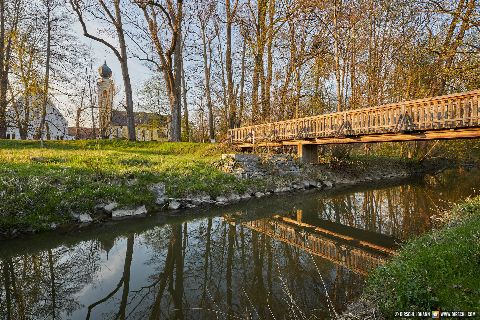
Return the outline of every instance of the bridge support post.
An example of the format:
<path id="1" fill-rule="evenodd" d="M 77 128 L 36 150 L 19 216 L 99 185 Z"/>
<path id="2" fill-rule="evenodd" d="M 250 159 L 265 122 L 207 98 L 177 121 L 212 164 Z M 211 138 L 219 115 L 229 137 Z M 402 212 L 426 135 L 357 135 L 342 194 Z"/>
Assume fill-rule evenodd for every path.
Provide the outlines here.
<path id="1" fill-rule="evenodd" d="M 318 145 L 312 144 L 299 144 L 297 147 L 297 154 L 299 159 L 304 163 L 312 163 L 317 164 L 318 162 Z"/>

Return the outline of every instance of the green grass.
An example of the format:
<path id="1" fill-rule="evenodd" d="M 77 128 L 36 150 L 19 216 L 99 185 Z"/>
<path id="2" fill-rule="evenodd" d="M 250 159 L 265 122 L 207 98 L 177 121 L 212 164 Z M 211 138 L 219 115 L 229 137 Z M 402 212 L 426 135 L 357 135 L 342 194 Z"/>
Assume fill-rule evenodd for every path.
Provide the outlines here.
<path id="1" fill-rule="evenodd" d="M 365 294 L 367 298 L 375 301 L 383 315 L 388 318 L 392 316 L 395 311 L 426 311 L 442 309 L 448 311 L 480 311 L 480 196 L 457 206 L 453 211 L 453 221 L 450 226 L 432 232 L 411 241 L 400 250 L 400 254 L 384 266 L 378 269 L 370 276 Z"/>
<path id="2" fill-rule="evenodd" d="M 213 196 L 234 191 L 243 192 L 250 181 L 241 181 L 218 170 L 213 163 L 219 159 L 220 154 L 228 151 L 219 145 L 191 143 L 173 143 L 110 141 L 48 141 L 43 149 L 38 142 L 0 140 L 0 229 L 6 229 L 32 227 L 36 229 L 47 229 L 50 223 L 69 221 L 72 213 L 92 213 L 95 205 L 101 202 L 115 201 L 124 206 L 133 206 L 143 204 L 154 206 L 154 195 L 147 190 L 152 183 L 165 182 L 168 196 L 173 197 L 182 197 L 203 192 Z"/>

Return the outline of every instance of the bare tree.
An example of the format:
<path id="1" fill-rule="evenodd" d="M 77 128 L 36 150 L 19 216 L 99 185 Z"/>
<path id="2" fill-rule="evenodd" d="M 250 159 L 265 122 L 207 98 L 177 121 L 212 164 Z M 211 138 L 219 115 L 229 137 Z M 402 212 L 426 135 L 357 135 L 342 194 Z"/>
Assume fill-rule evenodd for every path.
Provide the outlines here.
<path id="1" fill-rule="evenodd" d="M 128 63 L 127 46 L 125 38 L 125 32 L 122 18 L 121 5 L 120 0 L 113 0 L 113 8 L 109 7 L 104 0 L 93 1 L 88 5 L 80 0 L 70 0 L 70 3 L 80 22 L 85 36 L 106 46 L 114 53 L 120 63 L 126 99 L 126 105 L 128 134 L 129 140 L 136 141 L 134 112 L 133 107 L 133 95 L 129 71 Z M 95 10 L 94 17 L 101 15 L 100 21 L 104 21 L 115 30 L 118 42 L 118 48 L 103 38 L 94 35 L 88 31 L 87 25 L 84 15 L 89 10 Z"/>
<path id="2" fill-rule="evenodd" d="M 47 107 L 49 90 L 51 61 L 52 47 L 52 31 L 53 25 L 58 18 L 59 17 L 55 17 L 54 12 L 56 8 L 59 4 L 59 2 L 54 0 L 44 0 L 44 5 L 46 10 L 45 17 L 47 32 L 45 70 L 43 89 L 43 95 L 41 113 L 40 124 L 37 130 L 36 136 L 35 138 L 41 140 L 43 146 L 43 135 L 45 124 L 46 117 L 47 113 Z"/>
<path id="3" fill-rule="evenodd" d="M 152 59 L 146 59 L 158 66 L 163 73 L 167 89 L 167 93 L 169 98 L 171 115 L 170 138 L 171 141 L 181 141 L 181 91 L 182 57 L 181 52 L 182 42 L 181 38 L 183 11 L 183 0 L 177 0 L 175 5 L 173 0 L 167 0 L 163 3 L 154 1 L 138 0 L 134 2 L 142 9 L 147 24 L 150 40 L 160 61 L 160 64 L 156 61 Z M 162 39 L 161 32 L 163 32 L 162 26 L 167 26 L 170 32 L 170 40 L 168 43 Z"/>
<path id="4" fill-rule="evenodd" d="M 7 104 L 8 76 L 10 71 L 12 48 L 12 39 L 18 27 L 21 12 L 22 12 L 22 0 L 16 0 L 10 1 L 0 0 L 0 139 L 4 139 L 6 137 L 7 125 L 6 116 Z"/>
<path id="5" fill-rule="evenodd" d="M 436 1 L 430 0 L 430 2 L 442 12 L 451 15 L 451 19 L 441 47 L 438 56 L 436 63 L 437 69 L 440 75 L 436 77 L 431 88 L 431 95 L 440 95 L 444 93 L 448 78 L 448 73 L 452 67 L 457 52 L 464 40 L 466 32 L 473 27 L 472 15 L 474 14 L 476 4 L 476 0 L 459 0 L 456 8 L 451 10 L 443 6 L 440 1 Z"/>
<path id="6" fill-rule="evenodd" d="M 235 17 L 238 5 L 238 0 L 234 1 L 233 8 L 231 8 L 231 0 L 225 0 L 226 20 L 226 55 L 225 59 L 226 63 L 227 91 L 227 102 L 229 110 L 229 128 L 234 128 L 237 121 L 236 98 L 234 95 L 234 86 L 232 64 L 232 25 L 234 17 Z"/>
<path id="7" fill-rule="evenodd" d="M 216 5 L 214 1 L 211 1 L 207 6 L 203 6 L 198 12 L 198 18 L 202 41 L 202 53 L 205 84 L 205 94 L 208 113 L 208 119 L 209 135 L 210 141 L 214 141 L 215 139 L 214 117 L 211 93 L 211 78 L 212 56 L 212 42 L 216 36 L 216 33 L 209 32 L 209 25 L 216 11 Z"/>

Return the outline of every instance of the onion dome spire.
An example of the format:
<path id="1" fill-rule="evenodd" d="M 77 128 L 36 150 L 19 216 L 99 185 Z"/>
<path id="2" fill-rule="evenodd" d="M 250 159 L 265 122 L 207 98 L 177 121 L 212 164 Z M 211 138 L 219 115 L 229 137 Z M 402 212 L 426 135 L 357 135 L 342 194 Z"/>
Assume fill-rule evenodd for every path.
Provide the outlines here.
<path id="1" fill-rule="evenodd" d="M 98 68 L 98 70 L 100 77 L 105 78 L 110 78 L 112 75 L 112 70 L 107 66 L 106 61 L 105 61 L 103 65 Z"/>

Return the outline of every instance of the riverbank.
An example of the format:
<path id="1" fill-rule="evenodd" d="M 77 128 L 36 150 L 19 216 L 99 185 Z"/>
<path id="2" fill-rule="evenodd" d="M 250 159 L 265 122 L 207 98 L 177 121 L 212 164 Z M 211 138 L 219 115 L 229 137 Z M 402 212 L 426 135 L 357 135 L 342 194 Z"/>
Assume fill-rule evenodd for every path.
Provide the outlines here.
<path id="1" fill-rule="evenodd" d="M 421 163 L 394 158 L 360 157 L 341 162 L 334 162 L 316 166 L 295 164 L 299 170 L 285 175 L 271 170 L 261 176 L 243 177 L 225 172 L 225 162 L 220 160 L 222 154 L 232 152 L 227 147 L 215 144 L 173 143 L 110 141 L 48 141 L 43 149 L 36 141 L 0 141 L 0 238 L 11 238 L 22 234 L 54 229 L 65 224 L 83 225 L 127 216 L 151 214 L 166 210 L 177 210 L 206 205 L 223 205 L 255 197 L 259 198 L 272 194 L 312 188 L 327 189 L 357 184 L 388 180 L 403 179 L 416 174 L 435 171 L 452 164 L 448 162 Z M 263 159 L 262 166 L 270 166 Z"/>
<path id="2" fill-rule="evenodd" d="M 399 250 L 399 255 L 385 265 L 374 271 L 370 276 L 367 282 L 367 287 L 361 299 L 350 307 L 340 319 L 389 319 L 394 317 L 396 312 L 404 311 L 413 312 L 428 312 L 438 310 L 446 312 L 462 311 L 475 313 L 472 318 L 477 318 L 480 314 L 480 197 L 476 197 L 454 207 L 451 212 L 447 213 L 443 216 L 445 226 L 422 236 L 409 242 Z M 446 314 L 445 318 L 453 317 Z"/>

